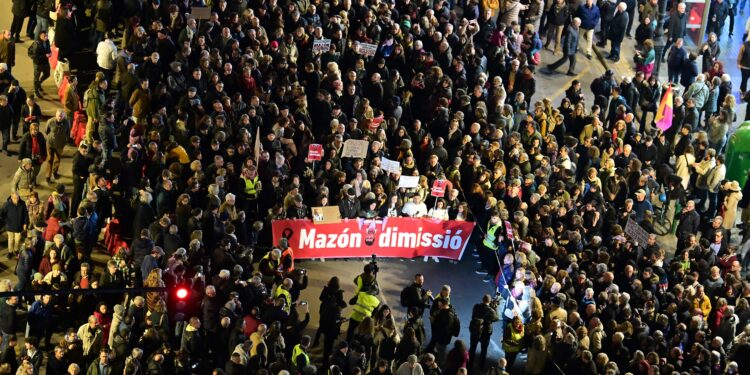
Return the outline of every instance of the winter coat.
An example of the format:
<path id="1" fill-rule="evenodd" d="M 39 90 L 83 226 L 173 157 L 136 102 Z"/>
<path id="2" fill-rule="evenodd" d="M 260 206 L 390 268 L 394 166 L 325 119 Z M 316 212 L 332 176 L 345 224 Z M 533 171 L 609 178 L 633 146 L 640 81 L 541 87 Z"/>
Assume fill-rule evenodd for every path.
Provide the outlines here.
<path id="1" fill-rule="evenodd" d="M 33 141 L 31 133 L 26 133 L 22 138 L 19 148 L 18 160 L 23 160 L 21 159 L 27 158 L 31 159 L 34 165 L 41 165 L 47 158 L 47 150 L 46 141 L 44 137 L 40 131 L 36 135 L 36 140 L 38 144 L 39 153 L 35 155 L 33 153 Z"/>
<path id="2" fill-rule="evenodd" d="M 11 188 L 12 192 L 17 192 L 21 189 L 30 189 L 33 178 L 33 169 L 27 170 L 22 167 L 24 166 L 19 166 L 13 178 Z"/>
<path id="3" fill-rule="evenodd" d="M 670 16 L 667 33 L 670 40 L 674 41 L 679 38 L 684 38 L 687 32 L 687 14 L 679 14 L 675 12 L 675 13 Z"/>
<path id="4" fill-rule="evenodd" d="M 501 23 L 506 25 L 510 25 L 514 21 L 518 22 L 519 18 L 519 13 L 521 12 L 523 5 L 520 1 L 516 0 L 510 0 L 505 4 L 505 8 L 501 16 Z"/>
<path id="5" fill-rule="evenodd" d="M 615 43 L 621 43 L 624 38 L 627 27 L 629 20 L 629 16 L 627 12 L 616 12 L 613 18 L 608 24 L 608 33 L 607 35 L 610 40 Z"/>
<path id="6" fill-rule="evenodd" d="M 730 191 L 726 193 L 724 201 L 723 222 L 724 228 L 728 230 L 732 229 L 735 225 L 737 210 L 739 201 L 742 199 L 743 195 L 741 191 L 733 192 Z"/>
<path id="7" fill-rule="evenodd" d="M 24 226 L 29 225 L 28 213 L 26 203 L 19 198 L 17 205 L 13 203 L 10 197 L 8 199 L 3 207 L 2 215 L 6 225 L 6 229 L 8 232 L 19 233 L 24 231 Z"/>
<path id="8" fill-rule="evenodd" d="M 62 122 L 58 122 L 54 117 L 47 121 L 47 125 L 45 130 L 45 134 L 47 138 L 47 144 L 48 148 L 60 152 L 63 150 L 68 141 L 70 132 L 70 124 L 69 119 L 65 118 Z"/>
<path id="9" fill-rule="evenodd" d="M 591 30 L 596 28 L 599 23 L 600 19 L 600 10 L 596 4 L 592 4 L 592 7 L 587 7 L 584 3 L 578 8 L 576 16 L 581 19 L 581 23 L 580 28 L 587 30 Z"/>
<path id="10" fill-rule="evenodd" d="M 563 41 L 563 48 L 562 53 L 568 56 L 577 54 L 579 38 L 578 28 L 576 28 L 572 25 L 569 25 Z"/>
<path id="11" fill-rule="evenodd" d="M 551 25 L 560 26 L 565 25 L 568 20 L 570 15 L 568 6 L 566 4 L 560 7 L 556 4 L 550 9 L 548 17 L 548 21 Z"/>

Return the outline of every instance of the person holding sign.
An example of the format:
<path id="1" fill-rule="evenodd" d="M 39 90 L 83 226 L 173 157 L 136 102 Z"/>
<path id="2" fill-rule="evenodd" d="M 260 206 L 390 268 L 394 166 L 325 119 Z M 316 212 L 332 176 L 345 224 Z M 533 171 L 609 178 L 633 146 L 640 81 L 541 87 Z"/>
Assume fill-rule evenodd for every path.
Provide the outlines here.
<path id="1" fill-rule="evenodd" d="M 446 208 L 446 201 L 442 198 L 437 199 L 435 207 L 429 210 L 427 216 L 434 219 L 441 220 L 448 220 L 449 218 L 448 210 Z"/>
<path id="2" fill-rule="evenodd" d="M 502 235 L 501 237 L 503 223 L 497 210 L 493 210 L 479 250 L 480 260 L 482 265 L 481 269 L 476 271 L 477 274 L 486 275 L 483 281 L 488 282 L 493 279 L 493 276 L 497 273 L 499 269 L 497 252 L 499 251 L 502 240 Z"/>

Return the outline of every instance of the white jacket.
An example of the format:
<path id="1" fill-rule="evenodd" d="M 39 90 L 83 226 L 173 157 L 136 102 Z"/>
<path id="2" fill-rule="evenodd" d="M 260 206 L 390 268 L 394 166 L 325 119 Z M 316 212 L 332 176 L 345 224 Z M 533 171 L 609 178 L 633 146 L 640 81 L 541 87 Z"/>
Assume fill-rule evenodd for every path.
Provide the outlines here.
<path id="1" fill-rule="evenodd" d="M 107 70 L 111 70 L 115 68 L 115 62 L 118 56 L 117 48 L 113 41 L 109 39 L 105 39 L 99 43 L 96 50 L 97 58 L 97 63 L 100 68 Z"/>

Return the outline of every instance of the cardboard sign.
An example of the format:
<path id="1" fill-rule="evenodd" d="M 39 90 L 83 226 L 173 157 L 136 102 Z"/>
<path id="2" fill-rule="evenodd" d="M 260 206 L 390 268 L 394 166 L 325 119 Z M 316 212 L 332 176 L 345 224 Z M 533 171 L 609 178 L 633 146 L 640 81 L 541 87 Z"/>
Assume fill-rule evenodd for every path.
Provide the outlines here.
<path id="1" fill-rule="evenodd" d="M 355 50 L 357 53 L 366 57 L 375 56 L 377 49 L 377 45 L 373 44 L 365 43 L 357 43 L 355 46 Z"/>
<path id="2" fill-rule="evenodd" d="M 381 162 L 381 169 L 387 172 L 392 173 L 400 173 L 400 163 L 396 161 L 391 160 L 384 157 L 382 157 Z"/>
<path id="3" fill-rule="evenodd" d="M 433 184 L 432 187 L 431 192 L 431 196 L 436 197 L 444 197 L 447 184 L 447 181 L 443 179 L 436 179 Z"/>
<path id="4" fill-rule="evenodd" d="M 207 7 L 192 7 L 191 10 L 191 17 L 197 20 L 203 20 L 210 19 L 211 17 L 211 8 Z"/>
<path id="5" fill-rule="evenodd" d="M 339 210 L 338 206 L 323 206 L 319 207 L 313 207 L 312 210 L 313 224 L 333 224 L 341 222 L 340 210 Z"/>
<path id="6" fill-rule="evenodd" d="M 358 140 L 348 139 L 344 144 L 341 157 L 364 158 L 366 157 L 368 152 L 369 142 L 365 140 Z"/>
<path id="7" fill-rule="evenodd" d="M 513 239 L 514 237 L 512 224 L 508 221 L 504 221 L 506 232 L 508 238 Z"/>
<path id="8" fill-rule="evenodd" d="M 308 159 L 312 161 L 319 161 L 322 159 L 323 153 L 323 148 L 322 144 L 311 144 L 309 145 L 308 154 Z"/>
<path id="9" fill-rule="evenodd" d="M 320 53 L 326 52 L 329 51 L 331 43 L 331 39 L 315 39 L 313 43 L 313 52 Z"/>
<path id="10" fill-rule="evenodd" d="M 649 233 L 638 224 L 633 218 L 629 218 L 627 222 L 624 230 L 626 235 L 632 239 L 637 242 L 639 247 L 644 248 L 647 246 L 647 242 L 649 237 Z"/>
<path id="11" fill-rule="evenodd" d="M 419 176 L 406 176 L 402 175 L 403 176 L 400 176 L 398 188 L 416 188 L 418 185 L 419 180 Z"/>

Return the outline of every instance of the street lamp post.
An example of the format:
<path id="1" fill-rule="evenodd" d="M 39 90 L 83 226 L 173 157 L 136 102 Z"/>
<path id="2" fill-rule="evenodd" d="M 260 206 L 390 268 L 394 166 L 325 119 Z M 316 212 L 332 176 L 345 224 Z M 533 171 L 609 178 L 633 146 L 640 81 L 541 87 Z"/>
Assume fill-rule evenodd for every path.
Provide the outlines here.
<path id="1" fill-rule="evenodd" d="M 657 24 L 655 32 L 654 41 L 654 47 L 656 58 L 656 64 L 655 69 L 653 73 L 658 77 L 662 61 L 662 57 L 667 40 L 664 34 L 664 23 L 666 12 L 667 0 L 659 0 L 659 7 L 657 19 Z"/>

